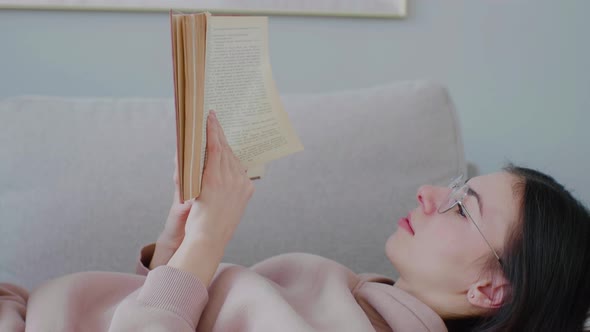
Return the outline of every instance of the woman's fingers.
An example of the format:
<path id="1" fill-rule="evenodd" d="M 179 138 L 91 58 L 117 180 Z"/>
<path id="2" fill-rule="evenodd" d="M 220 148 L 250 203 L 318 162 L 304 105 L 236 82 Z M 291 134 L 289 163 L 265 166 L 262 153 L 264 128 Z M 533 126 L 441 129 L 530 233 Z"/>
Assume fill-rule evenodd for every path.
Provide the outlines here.
<path id="1" fill-rule="evenodd" d="M 222 148 L 219 139 L 219 129 L 214 118 L 213 112 L 210 112 L 207 118 L 207 161 L 205 167 L 212 169 L 218 169 L 221 164 L 221 152 Z"/>
<path id="2" fill-rule="evenodd" d="M 173 180 L 175 188 L 174 192 L 173 203 L 174 204 L 176 204 L 180 202 L 180 196 L 179 181 L 179 177 L 178 156 L 178 151 L 175 152 L 174 161 L 174 167 Z"/>
<path id="3" fill-rule="evenodd" d="M 222 127 L 218 120 L 218 119 L 215 115 L 215 122 L 218 128 L 219 141 L 220 141 L 222 147 L 221 158 L 221 166 L 224 171 L 228 172 L 232 172 L 236 174 L 245 174 L 245 168 L 241 164 L 239 160 L 235 155 L 230 147 Z"/>
<path id="4" fill-rule="evenodd" d="M 232 154 L 233 163 L 233 171 L 237 173 L 244 174 L 246 174 L 246 169 L 241 163 L 235 154 Z"/>
<path id="5" fill-rule="evenodd" d="M 229 144 L 228 143 L 222 127 L 214 111 L 213 111 L 215 119 L 215 121 L 219 129 L 218 133 L 220 142 L 223 148 L 229 148 Z"/>
<path id="6" fill-rule="evenodd" d="M 230 148 L 225 137 L 223 130 L 214 111 L 212 109 L 211 113 L 213 116 L 213 125 L 216 127 L 215 132 L 218 143 L 219 141 L 220 151 L 219 155 L 220 159 L 220 169 L 224 174 L 228 172 L 231 168 L 231 161 L 228 152 Z"/>

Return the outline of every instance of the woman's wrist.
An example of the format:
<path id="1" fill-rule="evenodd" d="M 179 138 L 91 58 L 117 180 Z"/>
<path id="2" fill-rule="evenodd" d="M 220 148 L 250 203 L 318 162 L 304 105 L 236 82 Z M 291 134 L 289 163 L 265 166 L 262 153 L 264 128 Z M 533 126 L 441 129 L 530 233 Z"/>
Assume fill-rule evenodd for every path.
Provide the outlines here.
<path id="1" fill-rule="evenodd" d="M 179 269 L 192 274 L 199 279 L 208 287 L 223 257 L 226 243 L 224 240 L 202 234 L 189 237 L 185 237 L 185 239 L 170 259 L 167 265 L 171 267 Z"/>
<path id="2" fill-rule="evenodd" d="M 174 254 L 178 247 L 171 246 L 170 242 L 158 238 L 155 244 L 155 249 L 151 260 L 149 265 L 149 269 L 151 270 L 159 266 L 167 264 L 170 259 Z"/>

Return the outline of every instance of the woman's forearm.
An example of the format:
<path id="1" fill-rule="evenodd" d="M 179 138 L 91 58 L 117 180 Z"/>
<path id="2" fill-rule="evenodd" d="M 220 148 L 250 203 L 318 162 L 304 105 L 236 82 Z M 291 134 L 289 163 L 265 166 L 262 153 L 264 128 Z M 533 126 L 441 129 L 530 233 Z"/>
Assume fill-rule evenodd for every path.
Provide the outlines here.
<path id="1" fill-rule="evenodd" d="M 167 265 L 184 271 L 192 274 L 201 280 L 204 285 L 208 287 L 223 257 L 226 243 L 223 239 L 217 239 L 207 236 L 194 236 L 185 239 L 169 261 Z"/>
<path id="2" fill-rule="evenodd" d="M 155 250 L 149 265 L 149 269 L 152 270 L 161 265 L 166 265 L 173 255 L 176 249 L 170 247 L 165 243 L 158 240 L 155 245 Z"/>

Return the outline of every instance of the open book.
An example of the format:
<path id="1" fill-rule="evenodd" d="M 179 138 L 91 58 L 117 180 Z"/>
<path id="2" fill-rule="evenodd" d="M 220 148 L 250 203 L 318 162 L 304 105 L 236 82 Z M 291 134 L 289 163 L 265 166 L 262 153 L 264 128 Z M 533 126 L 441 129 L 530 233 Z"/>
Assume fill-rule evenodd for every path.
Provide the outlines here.
<path id="1" fill-rule="evenodd" d="M 304 149 L 283 108 L 272 75 L 268 51 L 268 23 L 266 17 L 214 16 L 208 13 L 184 14 L 170 11 L 172 41 L 179 177 L 181 202 L 200 196 L 206 149 L 206 120 L 210 110 L 215 110 L 228 142 L 234 153 L 248 170 L 250 178 L 261 177 L 266 163 Z"/>

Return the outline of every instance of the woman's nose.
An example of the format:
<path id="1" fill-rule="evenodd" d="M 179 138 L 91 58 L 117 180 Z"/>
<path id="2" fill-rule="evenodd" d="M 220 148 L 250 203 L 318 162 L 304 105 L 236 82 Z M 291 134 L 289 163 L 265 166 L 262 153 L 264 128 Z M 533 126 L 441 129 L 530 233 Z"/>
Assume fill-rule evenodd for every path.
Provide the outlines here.
<path id="1" fill-rule="evenodd" d="M 439 188 L 433 186 L 427 185 L 423 185 L 418 189 L 417 194 L 417 200 L 423 211 L 424 215 L 429 215 L 436 212 L 437 208 L 438 196 L 440 196 L 440 192 Z"/>

